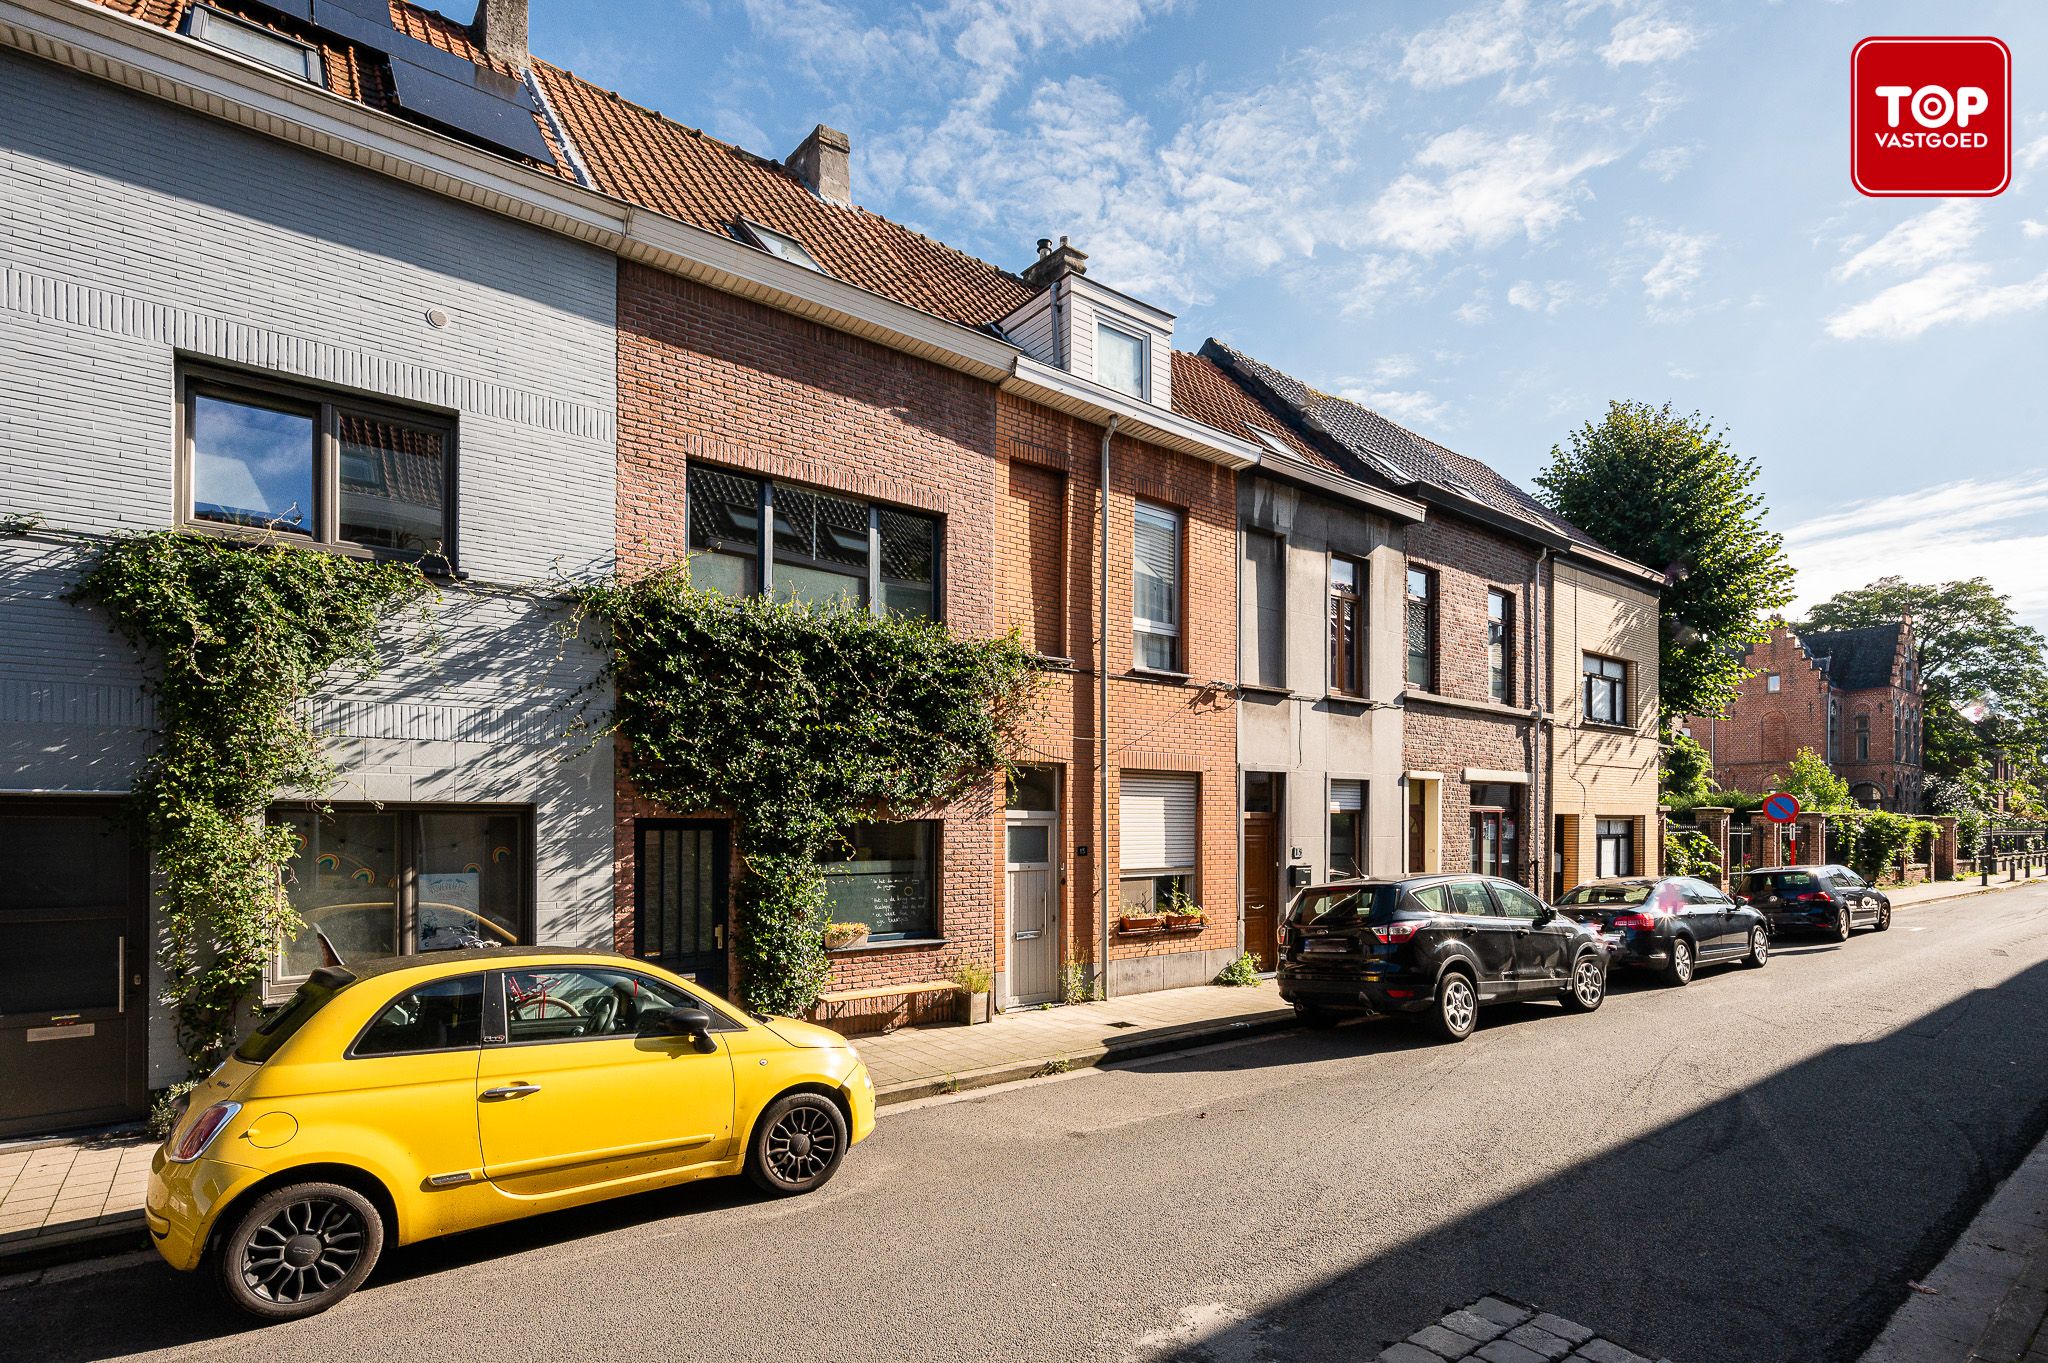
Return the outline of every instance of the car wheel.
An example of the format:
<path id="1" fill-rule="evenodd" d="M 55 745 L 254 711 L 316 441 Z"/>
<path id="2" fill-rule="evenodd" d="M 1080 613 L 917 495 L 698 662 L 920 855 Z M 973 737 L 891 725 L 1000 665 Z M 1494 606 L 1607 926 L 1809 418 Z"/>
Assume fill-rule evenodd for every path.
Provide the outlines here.
<path id="1" fill-rule="evenodd" d="M 1891 925 L 1892 913 L 1891 904 L 1887 901 L 1881 901 L 1875 925 L 1875 930 L 1880 932 L 1887 931 Z"/>
<path id="2" fill-rule="evenodd" d="M 1759 925 L 1751 929 L 1748 952 L 1745 958 L 1746 964 L 1754 968 L 1761 968 L 1767 963 L 1769 952 L 1768 934 L 1763 926 Z"/>
<path id="3" fill-rule="evenodd" d="M 1575 962 L 1569 984 L 1563 995 L 1565 1008 L 1574 1012 L 1589 1013 L 1598 1009 L 1604 1000 L 1606 971 L 1599 956 L 1586 952 Z"/>
<path id="4" fill-rule="evenodd" d="M 1340 1021 L 1339 1016 L 1331 1010 L 1311 1005 L 1297 1004 L 1295 1010 L 1298 1023 L 1308 1028 L 1320 1030 L 1334 1028 Z"/>
<path id="5" fill-rule="evenodd" d="M 1845 903 L 1839 910 L 1834 930 L 1835 939 L 1840 942 L 1847 942 L 1851 937 L 1853 930 L 1853 918 L 1849 906 Z"/>
<path id="6" fill-rule="evenodd" d="M 1694 973 L 1695 961 L 1695 950 L 1688 938 L 1674 937 L 1670 951 L 1670 959 L 1663 973 L 1665 982 L 1674 987 L 1682 987 L 1689 983 Z"/>
<path id="7" fill-rule="evenodd" d="M 1464 1040 L 1475 1029 L 1478 1001 L 1476 988 L 1469 977 L 1460 971 L 1454 970 L 1445 974 L 1438 987 L 1431 1019 L 1434 1029 L 1444 1039 L 1455 1042 Z"/>
<path id="8" fill-rule="evenodd" d="M 747 1172 L 756 1185 L 772 1195 L 789 1196 L 811 1192 L 825 1184 L 836 1173 L 850 1139 L 845 1117 L 835 1102 L 815 1092 L 787 1094 L 773 1102 L 756 1122 L 748 1156 Z"/>
<path id="9" fill-rule="evenodd" d="M 382 1218 L 370 1201 L 352 1188 L 332 1183 L 302 1183 L 272 1190 L 246 1208 L 212 1250 L 212 1277 L 228 1301 L 243 1312 L 272 1322 L 295 1319 L 323 1312 L 352 1293 L 368 1275 L 382 1252 L 384 1233 Z"/>

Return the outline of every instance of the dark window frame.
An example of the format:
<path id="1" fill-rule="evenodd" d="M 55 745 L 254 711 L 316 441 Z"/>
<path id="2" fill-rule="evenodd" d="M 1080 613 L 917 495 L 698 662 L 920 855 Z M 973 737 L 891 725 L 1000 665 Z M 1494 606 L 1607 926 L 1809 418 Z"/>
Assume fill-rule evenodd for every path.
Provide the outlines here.
<path id="1" fill-rule="evenodd" d="M 1365 878 L 1370 871 L 1368 829 L 1370 809 L 1370 782 L 1365 778 L 1331 777 L 1330 782 L 1331 797 L 1328 802 L 1331 806 L 1326 815 L 1326 846 L 1325 865 L 1332 880 L 1340 879 L 1338 868 L 1339 844 L 1336 823 L 1339 818 L 1349 818 L 1351 830 L 1347 851 L 1354 871 L 1350 878 Z M 1361 804 L 1357 810 L 1339 810 L 1335 808 L 1334 792 L 1338 781 L 1347 781 L 1359 787 Z"/>
<path id="2" fill-rule="evenodd" d="M 924 851 L 927 861 L 928 908 L 923 928 L 880 933 L 870 932 L 865 942 L 877 944 L 909 943 L 942 940 L 944 936 L 944 884 L 945 832 L 943 819 L 929 818 L 886 821 L 889 826 L 910 826 L 924 829 Z M 827 860 L 823 864 L 828 881 L 834 867 L 851 863 Z M 853 830 L 841 830 L 843 836 Z"/>
<path id="3" fill-rule="evenodd" d="M 1868 712 L 1859 712 L 1854 718 L 1854 734 L 1857 762 L 1869 762 L 1870 740 L 1870 725 Z"/>
<path id="4" fill-rule="evenodd" d="M 438 815 L 469 815 L 516 818 L 520 822 L 523 862 L 518 879 L 519 892 L 517 936 L 520 945 L 533 944 L 537 931 L 537 856 L 534 807 L 525 805 L 421 803 L 391 804 L 336 802 L 277 801 L 266 812 L 266 823 L 286 813 L 319 815 L 324 812 L 392 814 L 397 819 L 396 861 L 399 883 L 393 911 L 400 958 L 429 961 L 441 953 L 416 949 L 419 927 L 418 879 L 423 837 L 421 818 Z M 261 988 L 261 1002 L 268 1007 L 284 1001 L 310 976 L 281 974 L 285 941 L 280 938 L 266 963 Z"/>
<path id="5" fill-rule="evenodd" d="M 636 1042 L 638 1032 L 614 1032 L 581 1036 L 543 1037 L 521 1040 L 511 1038 L 504 976 L 515 971 L 609 971 L 630 976 L 651 985 L 681 994 L 686 1000 L 705 1011 L 710 1018 L 709 1032 L 743 1032 L 746 1027 L 709 1002 L 702 993 L 684 984 L 655 977 L 633 966 L 582 961 L 536 962 L 526 965 L 499 966 L 488 971 L 485 989 L 482 1047 L 490 1049 L 510 1049 L 535 1046 L 605 1042 Z"/>
<path id="6" fill-rule="evenodd" d="M 1403 619 L 1405 668 L 1404 677 L 1407 686 L 1431 693 L 1438 691 L 1438 628 L 1440 581 L 1437 569 L 1411 564 L 1407 566 L 1404 581 L 1405 606 Z M 1419 655 L 1416 646 L 1416 613 L 1419 607 L 1422 613 L 1423 650 Z M 1418 661 L 1422 662 L 1427 679 L 1418 680 L 1416 674 Z M 1423 585 L 1419 595 L 1416 584 L 1418 577 Z"/>
<path id="7" fill-rule="evenodd" d="M 858 504 L 866 510 L 868 523 L 865 609 L 876 615 L 884 614 L 884 585 L 893 580 L 884 578 L 880 519 L 885 511 L 929 523 L 932 533 L 932 609 L 928 618 L 943 623 L 946 618 L 945 567 L 946 517 L 924 509 L 884 502 L 830 488 L 782 480 L 779 485 L 790 491 Z M 772 595 L 778 551 L 775 542 L 776 511 L 773 498 L 779 481 L 750 470 L 692 460 L 685 474 L 685 543 L 687 556 L 718 550 L 696 545 L 689 503 L 696 495 L 690 478 L 698 469 L 747 480 L 755 485 L 757 525 L 753 554 L 753 580 L 746 595 Z M 840 574 L 853 581 L 853 574 Z"/>
<path id="8" fill-rule="evenodd" d="M 311 383 L 252 375 L 212 365 L 180 362 L 176 371 L 177 388 L 174 473 L 174 520 L 179 530 L 238 538 L 269 538 L 354 557 L 414 562 L 427 571 L 456 576 L 459 562 L 459 424 L 456 416 L 443 411 L 350 394 Z M 194 444 L 195 406 L 199 397 L 309 416 L 315 424 L 310 455 L 314 504 L 310 534 L 198 517 L 194 500 L 197 454 Z M 441 502 L 443 536 L 440 549 L 419 551 L 363 544 L 340 537 L 341 458 L 339 424 L 345 414 L 435 431 L 443 441 Z"/>
<path id="9" fill-rule="evenodd" d="M 1328 685 L 1332 694 L 1361 699 L 1367 694 L 1367 654 L 1368 648 L 1366 602 L 1368 579 L 1365 560 L 1349 555 L 1333 554 L 1330 558 L 1326 584 L 1328 604 L 1330 652 Z M 1352 582 L 1348 590 L 1340 588 L 1337 569 L 1340 564 L 1351 568 Z"/>
<path id="10" fill-rule="evenodd" d="M 1620 729 L 1631 729 L 1635 726 L 1630 719 L 1630 667 L 1627 660 L 1589 652 L 1582 652 L 1581 677 L 1582 717 L 1585 723 Z M 1595 711 L 1596 690 L 1605 693 L 1610 714 L 1617 718 L 1600 718 Z M 1604 665 L 1612 665 L 1620 669 L 1620 676 L 1606 673 Z M 1594 663 L 1603 664 L 1603 670 L 1595 671 L 1589 666 Z"/>
<path id="11" fill-rule="evenodd" d="M 1633 820 L 1595 817 L 1595 867 L 1597 876 L 1630 876 L 1635 874 L 1635 841 Z M 1609 843 L 1618 843 L 1621 851 L 1617 864 L 1619 869 L 1611 872 L 1604 869 L 1605 853 Z M 1618 834 L 1600 829 L 1602 824 L 1622 823 L 1624 831 Z"/>
<path id="12" fill-rule="evenodd" d="M 1488 693 L 1491 700 L 1504 705 L 1513 705 L 1515 696 L 1514 669 L 1515 598 L 1513 594 L 1498 588 L 1489 588 L 1487 594 L 1488 659 L 1489 665 Z"/>
<path id="13" fill-rule="evenodd" d="M 404 1056 L 480 1051 L 490 1033 L 492 1018 L 490 1006 L 491 986 L 489 970 L 476 970 L 410 983 L 387 997 L 366 1020 L 343 1052 L 343 1060 L 376 1060 Z M 472 1045 L 426 1048 L 415 1050 L 362 1052 L 360 1048 L 370 1031 L 398 1000 L 432 985 L 473 979 L 480 983 L 478 1041 Z"/>

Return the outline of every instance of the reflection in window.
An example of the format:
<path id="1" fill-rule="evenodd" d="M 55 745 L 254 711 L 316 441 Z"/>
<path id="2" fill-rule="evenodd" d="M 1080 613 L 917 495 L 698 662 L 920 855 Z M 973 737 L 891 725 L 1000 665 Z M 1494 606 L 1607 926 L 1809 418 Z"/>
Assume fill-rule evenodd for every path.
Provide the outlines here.
<path id="1" fill-rule="evenodd" d="M 864 603 L 868 600 L 869 520 L 866 507 L 850 500 L 780 485 L 774 491 L 774 570 L 772 584 L 776 596 L 817 605 L 841 598 Z"/>
<path id="2" fill-rule="evenodd" d="M 1181 519 L 1177 511 L 1140 501 L 1135 505 L 1133 563 L 1134 664 L 1137 668 L 1174 672 L 1180 668 L 1181 572 Z"/>
<path id="3" fill-rule="evenodd" d="M 510 813 L 424 813 L 420 818 L 420 847 L 417 874 L 417 923 L 414 948 L 421 952 L 508 944 L 518 941 L 524 891 L 523 821 Z"/>
<path id="4" fill-rule="evenodd" d="M 1424 690 L 1435 690 L 1435 574 L 1429 569 L 1409 568 L 1406 574 L 1406 677 L 1409 685 Z"/>
<path id="5" fill-rule="evenodd" d="M 693 464 L 688 471 L 688 511 L 691 582 L 699 587 L 732 595 L 749 595 L 758 589 L 762 486 L 758 479 Z"/>
<path id="6" fill-rule="evenodd" d="M 445 437 L 436 430 L 344 411 L 338 417 L 340 538 L 359 544 L 422 553 L 436 552 L 444 547 Z"/>
<path id="7" fill-rule="evenodd" d="M 1617 660 L 1586 654 L 1583 659 L 1585 718 L 1593 722 L 1620 725 L 1630 724 L 1627 708 L 1625 664 Z"/>
<path id="8" fill-rule="evenodd" d="M 201 394 L 195 396 L 191 409 L 192 480 L 193 514 L 199 520 L 314 534 L 314 497 L 317 420 L 315 414 Z"/>
<path id="9" fill-rule="evenodd" d="M 935 927 L 935 824 L 926 820 L 891 824 L 869 823 L 843 830 L 841 845 L 828 855 L 824 870 L 829 920 L 865 923 L 870 927 L 869 940 L 931 935 Z"/>
<path id="10" fill-rule="evenodd" d="M 752 595 L 764 589 L 785 599 L 814 604 L 847 599 L 892 614 L 936 618 L 939 521 L 932 517 L 895 510 L 803 488 L 778 484 L 706 466 L 692 466 L 687 479 L 691 581 L 699 587 L 732 595 Z M 773 543 L 767 564 L 761 563 L 763 513 L 772 513 Z"/>
<path id="11" fill-rule="evenodd" d="M 429 982 L 398 997 L 378 1016 L 352 1048 L 357 1056 L 379 1056 L 472 1048 L 480 1045 L 484 976 L 480 973 Z"/>
<path id="12" fill-rule="evenodd" d="M 511 969 L 504 973 L 507 1037 L 510 1044 L 636 1036 L 644 1020 L 676 1008 L 697 1006 L 698 1002 L 677 988 L 636 972 L 606 967 Z"/>
<path id="13" fill-rule="evenodd" d="M 291 829 L 297 849 L 284 868 L 287 898 L 304 925 L 285 943 L 277 974 L 285 978 L 303 977 L 318 967 L 398 955 L 399 852 L 397 814 L 341 810 L 322 814 L 310 811 L 291 811 L 275 821 Z"/>

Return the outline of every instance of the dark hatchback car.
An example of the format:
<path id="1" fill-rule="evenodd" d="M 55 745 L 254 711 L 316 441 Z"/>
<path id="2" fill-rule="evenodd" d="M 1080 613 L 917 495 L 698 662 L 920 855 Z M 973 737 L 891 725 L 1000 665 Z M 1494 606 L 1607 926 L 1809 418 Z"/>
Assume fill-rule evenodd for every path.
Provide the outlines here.
<path id="1" fill-rule="evenodd" d="M 1740 903 L 1707 882 L 1687 877 L 1606 879 L 1581 885 L 1565 895 L 1558 905 L 1561 912 L 1591 927 L 1608 945 L 1612 965 L 1656 970 L 1672 986 L 1689 984 L 1698 966 L 1739 960 L 1758 968 L 1768 961 L 1770 926 L 1762 912 Z"/>
<path id="2" fill-rule="evenodd" d="M 1830 864 L 1761 868 L 1743 873 L 1737 883 L 1738 899 L 1762 912 L 1775 932 L 1820 933 L 1846 942 L 1855 928 L 1868 926 L 1883 932 L 1891 926 L 1892 907 L 1888 897 L 1844 865 Z"/>
<path id="3" fill-rule="evenodd" d="M 1598 1009 L 1606 994 L 1607 952 L 1597 936 L 1512 882 L 1473 875 L 1428 875 L 1397 880 L 1340 883 L 1304 889 L 1284 927 L 1278 974 L 1279 990 L 1306 1023 L 1322 1026 L 1346 1014 L 1424 1014 L 1442 1037 L 1458 1042 L 1474 1030 L 1479 1005 L 1500 1001 L 1556 997 L 1575 1012 Z"/>

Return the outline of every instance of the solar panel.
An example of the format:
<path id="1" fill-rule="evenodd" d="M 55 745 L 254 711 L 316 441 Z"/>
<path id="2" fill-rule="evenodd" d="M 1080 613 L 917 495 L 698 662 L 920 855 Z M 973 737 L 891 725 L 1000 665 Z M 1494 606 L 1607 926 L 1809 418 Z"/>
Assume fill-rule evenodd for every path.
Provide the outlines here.
<path id="1" fill-rule="evenodd" d="M 473 83 L 457 80 L 393 55 L 390 68 L 398 101 L 404 109 L 448 128 L 468 134 L 491 145 L 546 163 L 553 157 L 527 105 L 497 96 Z"/>

